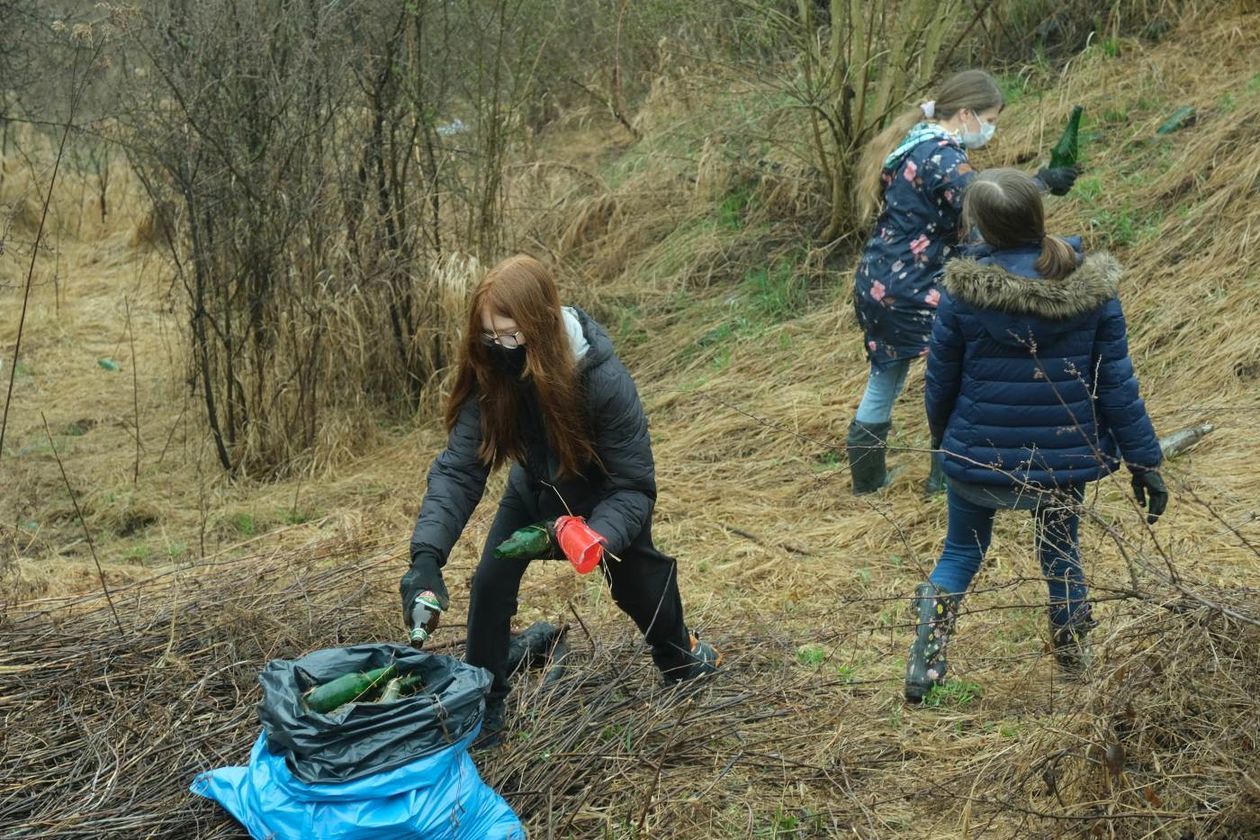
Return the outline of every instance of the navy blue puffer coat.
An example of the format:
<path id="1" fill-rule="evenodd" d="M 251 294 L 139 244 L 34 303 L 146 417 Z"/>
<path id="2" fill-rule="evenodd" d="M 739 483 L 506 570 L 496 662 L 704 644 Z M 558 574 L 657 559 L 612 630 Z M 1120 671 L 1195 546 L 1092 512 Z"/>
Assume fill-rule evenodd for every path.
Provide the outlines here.
<path id="1" fill-rule="evenodd" d="M 1125 320 L 1117 294 L 1121 268 L 1114 258 L 1104 253 L 1089 255 L 1071 275 L 1059 281 L 1040 277 L 1034 267 L 1041 249 L 1032 246 L 948 262 L 942 282 L 943 293 L 929 348 L 925 397 L 930 429 L 947 454 L 944 468 L 948 477 L 968 483 L 1002 487 L 1068 487 L 1103 477 L 1123 461 L 1132 466 L 1155 469 L 1161 462 L 1160 446 L 1143 402 L 1128 351 Z"/>

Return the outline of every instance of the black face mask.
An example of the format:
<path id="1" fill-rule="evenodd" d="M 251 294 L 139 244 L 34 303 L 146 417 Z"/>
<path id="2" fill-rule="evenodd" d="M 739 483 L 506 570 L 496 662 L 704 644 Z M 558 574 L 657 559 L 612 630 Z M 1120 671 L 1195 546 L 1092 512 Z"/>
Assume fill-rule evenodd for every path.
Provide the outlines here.
<path id="1" fill-rule="evenodd" d="M 488 348 L 492 362 L 496 370 L 506 375 L 518 378 L 524 373 L 526 362 L 526 352 L 524 347 L 508 348 L 495 344 Z"/>

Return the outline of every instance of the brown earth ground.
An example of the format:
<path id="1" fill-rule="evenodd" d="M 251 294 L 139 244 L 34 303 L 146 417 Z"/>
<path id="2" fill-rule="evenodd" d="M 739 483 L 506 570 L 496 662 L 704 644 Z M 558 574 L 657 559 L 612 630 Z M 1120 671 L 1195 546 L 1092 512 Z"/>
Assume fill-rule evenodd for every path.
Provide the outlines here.
<path id="1" fill-rule="evenodd" d="M 1260 430 L 1260 282 L 1255 255 L 1260 215 L 1260 24 L 1252 14 L 1185 25 L 1157 46 L 1128 41 L 1089 49 L 1059 74 L 1031 67 L 981 165 L 1034 165 L 1074 103 L 1084 104 L 1094 130 L 1085 174 L 1070 197 L 1051 201 L 1052 228 L 1114 251 L 1129 268 L 1121 290 L 1146 403 L 1161 433 L 1209 420 L 1218 430 L 1166 468 L 1174 502 L 1154 529 L 1142 524 L 1123 476 L 1093 488 L 1081 543 L 1098 603 L 1097 663 L 1082 683 L 1062 680 L 1050 656 L 1029 518 L 1005 514 L 958 629 L 950 685 L 929 709 L 906 708 L 901 699 L 907 596 L 930 569 L 944 534 L 945 503 L 918 494 L 927 464 L 920 367 L 899 407 L 893 462 L 906 469 L 884 495 L 852 498 L 840 445 L 865 376 L 848 294 L 851 259 L 836 264 L 785 235 L 775 213 L 804 199 L 789 159 L 753 175 L 710 144 L 747 90 L 722 96 L 662 89 L 644 111 L 638 143 L 601 119 L 576 117 L 540 154 L 567 165 L 524 174 L 514 189 L 546 207 L 523 233 L 553 245 L 568 296 L 603 318 L 636 378 L 652 423 L 658 469 L 657 543 L 676 557 L 689 621 L 726 654 L 724 674 L 678 703 L 658 689 L 643 648 L 596 578 L 577 578 L 562 564 L 536 564 L 522 586 L 519 627 L 541 618 L 573 624 L 574 663 L 558 697 L 527 681 L 514 696 L 510 740 L 478 763 L 538 837 L 1247 837 L 1260 825 L 1260 646 L 1260 483 L 1255 442 Z M 143 207 L 121 175 L 106 223 L 72 172 L 56 194 L 45 251 L 37 265 L 0 468 L 1 710 L 6 764 L 0 783 L 1 837 L 237 837 L 240 828 L 184 791 L 195 771 L 244 761 L 255 731 L 256 673 L 266 660 L 324 646 L 400 637 L 395 590 L 426 470 L 443 437 L 432 418 L 346 442 L 335 466 L 276 484 L 223 479 L 184 382 L 180 300 L 158 251 L 134 240 Z M 0 382 L 7 386 L 40 183 L 47 177 L 6 163 L 3 198 L 20 204 L 0 268 Z M 469 579 L 493 510 L 483 504 L 447 565 L 453 605 L 437 648 L 458 652 Z M 55 456 L 60 456 L 119 612 L 112 616 Z M 1197 123 L 1165 137 L 1154 129 L 1180 104 L 1196 105 Z"/>

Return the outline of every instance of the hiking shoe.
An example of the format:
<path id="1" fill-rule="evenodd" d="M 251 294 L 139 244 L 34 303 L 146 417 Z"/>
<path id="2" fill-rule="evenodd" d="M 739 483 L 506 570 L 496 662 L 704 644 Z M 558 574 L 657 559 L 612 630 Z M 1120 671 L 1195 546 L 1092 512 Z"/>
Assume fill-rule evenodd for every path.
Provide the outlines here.
<path id="1" fill-rule="evenodd" d="M 908 656 L 904 695 L 908 702 L 920 703 L 933 685 L 945 684 L 947 668 L 946 652 L 956 621 L 962 596 L 945 593 L 930 582 L 923 582 L 917 588 L 911 608 L 916 621 L 915 636 Z"/>
<path id="2" fill-rule="evenodd" d="M 711 644 L 701 640 L 693 633 L 690 637 L 691 643 L 691 650 L 690 655 L 693 660 L 690 667 L 690 673 L 684 678 L 689 679 L 704 676 L 708 676 L 717 672 L 722 660 L 720 652 Z"/>
<path id="3" fill-rule="evenodd" d="M 666 683 L 675 685 L 715 674 L 722 662 L 722 654 L 712 645 L 701 640 L 693 632 L 690 636 L 691 648 L 687 655 L 687 661 L 664 672 Z"/>

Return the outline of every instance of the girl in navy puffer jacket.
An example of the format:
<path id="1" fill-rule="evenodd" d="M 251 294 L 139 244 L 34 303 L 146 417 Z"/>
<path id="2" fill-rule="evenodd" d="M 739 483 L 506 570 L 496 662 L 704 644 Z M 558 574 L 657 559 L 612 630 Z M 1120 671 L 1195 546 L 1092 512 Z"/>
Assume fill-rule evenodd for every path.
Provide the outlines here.
<path id="1" fill-rule="evenodd" d="M 1037 519 L 1037 553 L 1049 588 L 1052 637 L 1058 662 L 1071 671 L 1083 665 L 1085 633 L 1093 626 L 1079 555 L 1078 510 L 1085 483 L 1105 476 L 1124 462 L 1132 472 L 1134 490 L 1152 522 L 1163 510 L 1168 497 L 1158 470 L 1161 460 L 1159 443 L 1141 397 L 1128 351 L 1125 322 L 1116 291 L 1121 268 L 1105 252 L 1082 258 L 1078 242 L 1045 235 L 1042 201 L 1034 180 L 1016 170 L 994 169 L 977 175 L 966 193 L 963 219 L 978 229 L 986 244 L 972 256 L 946 264 L 942 295 L 929 347 L 925 399 L 934 448 L 946 452 L 949 522 L 944 549 L 934 572 L 915 592 L 916 636 L 909 655 L 905 694 L 914 703 L 945 678 L 945 652 L 959 605 L 990 543 L 994 513 L 998 508 L 1029 509 Z"/>

